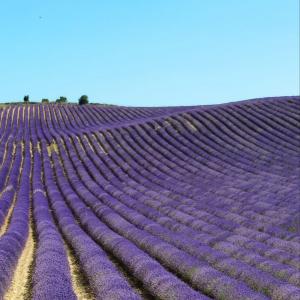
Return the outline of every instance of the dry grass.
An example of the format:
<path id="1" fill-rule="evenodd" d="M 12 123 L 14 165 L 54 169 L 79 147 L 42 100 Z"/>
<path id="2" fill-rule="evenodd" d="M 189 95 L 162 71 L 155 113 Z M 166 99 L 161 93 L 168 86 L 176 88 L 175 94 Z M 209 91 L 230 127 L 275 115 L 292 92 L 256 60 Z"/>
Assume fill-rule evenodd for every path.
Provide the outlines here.
<path id="1" fill-rule="evenodd" d="M 187 120 L 185 120 L 186 123 L 191 130 L 195 132 L 195 131 L 199 131 L 198 130 L 193 123 Z"/>
<path id="2" fill-rule="evenodd" d="M 95 152 L 93 146 L 92 146 L 88 137 L 85 133 L 83 136 L 87 142 L 92 151 Z"/>
<path id="3" fill-rule="evenodd" d="M 52 118 L 49 107 L 46 108 L 48 113 L 47 116 L 48 116 L 47 121 L 50 123 L 52 123 Z"/>
<path id="4" fill-rule="evenodd" d="M 41 107 L 43 108 L 41 108 L 43 112 L 43 117 L 46 122 L 46 115 L 44 106 Z"/>
<path id="5" fill-rule="evenodd" d="M 79 300 L 91 300 L 95 299 L 95 297 L 87 280 L 83 275 L 82 271 L 79 266 L 79 264 L 75 256 L 70 248 L 65 244 L 65 245 L 67 252 L 67 256 L 70 268 L 71 278 L 73 289 L 78 299 Z"/>
<path id="6" fill-rule="evenodd" d="M 171 126 L 171 124 L 168 120 L 164 120 L 163 122 L 163 126 L 166 127 Z"/>
<path id="7" fill-rule="evenodd" d="M 11 124 L 11 126 L 13 126 L 14 116 L 16 109 L 16 107 L 13 107 L 12 110 Z"/>
<path id="8" fill-rule="evenodd" d="M 30 119 L 30 109 L 28 109 L 30 108 L 26 109 L 27 115 L 28 122 Z M 33 108 L 34 110 L 34 105 Z"/>
<path id="9" fill-rule="evenodd" d="M 1 111 L 0 124 L 1 126 L 2 122 L 2 121 L 4 113 L 4 109 L 2 110 Z M 1 109 L 1 104 L 0 107 Z"/>
<path id="10" fill-rule="evenodd" d="M 37 110 L 37 115 L 39 123 L 41 122 L 41 117 L 40 114 L 41 116 L 40 108 L 41 110 L 40 106 Z"/>
<path id="11" fill-rule="evenodd" d="M 41 154 L 41 148 L 40 141 L 38 141 L 36 145 L 36 148 L 39 154 Z"/>
<path id="12" fill-rule="evenodd" d="M 93 137 L 98 147 L 100 148 L 101 152 L 105 154 L 106 155 L 108 155 L 108 152 L 106 152 L 100 141 L 96 135 L 94 134 L 92 134 Z M 105 138 L 103 134 L 101 132 L 97 133 L 103 138 Z"/>
<path id="13" fill-rule="evenodd" d="M 5 129 L 4 129 L 6 132 L 7 126 L 9 117 L 8 119 L 8 116 L 10 112 L 11 108 L 10 105 L 7 109 L 7 114 L 5 122 Z"/>
<path id="14" fill-rule="evenodd" d="M 11 191 L 13 189 L 13 185 L 9 184 L 11 185 L 6 185 L 6 186 L 0 193 L 0 201 L 2 196 L 5 192 Z"/>
<path id="15" fill-rule="evenodd" d="M 22 107 L 22 111 L 23 115 L 22 113 L 23 117 L 23 124 L 25 121 L 25 107 Z"/>
<path id="16" fill-rule="evenodd" d="M 57 144 L 55 140 L 52 140 L 51 145 L 50 143 L 47 147 L 48 156 L 51 157 L 51 153 L 54 152 L 58 153 L 57 154 L 59 153 Z"/>
<path id="17" fill-rule="evenodd" d="M 63 117 L 60 109 L 58 109 L 58 113 L 60 116 L 60 118 L 63 122 L 64 120 L 64 118 Z"/>
<path id="18" fill-rule="evenodd" d="M 28 283 L 31 277 L 31 266 L 33 262 L 34 256 L 35 246 L 35 242 L 33 236 L 33 229 L 31 224 L 29 230 L 29 234 L 23 251 L 20 257 L 9 288 L 7 292 L 4 297 L 4 300 L 24 300 L 28 299 L 27 294 L 28 296 Z"/>
<path id="19" fill-rule="evenodd" d="M 36 242 L 34 236 L 33 225 L 32 212 L 32 208 L 30 204 L 28 236 L 23 250 L 16 267 L 10 286 L 4 297 L 4 300 L 25 300 L 30 298 L 29 296 L 31 292 L 32 268 L 34 260 L 34 255 L 36 247 Z M 32 154 L 33 146 L 30 141 L 30 154 L 32 160 Z M 32 182 L 32 168 L 31 166 L 30 175 L 30 182 Z M 24 155 L 22 155 L 22 170 L 23 166 Z M 24 143 L 22 143 L 22 149 L 24 154 Z M 30 199 L 32 199 L 32 192 L 30 192 Z M 15 205 L 13 202 L 12 209 Z M 16 199 L 17 192 L 15 196 Z M 20 175 L 22 171 L 21 169 Z M 20 183 L 20 177 L 19 180 Z"/>
<path id="20" fill-rule="evenodd" d="M 76 136 L 77 139 L 80 146 L 83 151 L 84 153 L 85 151 L 85 149 L 83 145 L 79 136 Z"/>
<path id="21" fill-rule="evenodd" d="M 8 144 L 8 140 L 5 145 L 5 149 L 4 154 L 2 160 L 2 162 L 0 166 L 0 171 L 4 163 L 7 158 L 8 150 L 7 152 Z M 13 147 L 13 151 L 11 156 L 14 157 L 15 152 L 16 148 L 16 144 L 14 142 Z"/>
<path id="22" fill-rule="evenodd" d="M 0 237 L 6 232 L 9 226 L 12 215 L 17 198 L 17 191 L 15 191 L 12 203 L 8 211 L 7 215 L 3 224 L 1 228 L 0 229 Z M 22 167 L 21 167 L 19 172 L 18 179 L 18 183 L 19 185 L 21 175 L 22 173 Z M 21 166 L 23 166 L 24 157 L 22 154 L 21 162 Z M 22 151 L 24 150 L 24 146 L 22 142 L 21 143 L 22 147 Z M 10 169 L 12 168 L 12 164 L 11 163 Z M 2 193 L 4 192 L 3 190 Z M 13 186 L 12 188 L 14 188 Z M 15 148 L 14 149 L 15 151 Z"/>
<path id="23" fill-rule="evenodd" d="M 54 120 L 55 118 L 55 123 L 58 124 L 58 120 L 57 117 L 56 112 L 57 111 L 53 110 Z"/>
<path id="24" fill-rule="evenodd" d="M 0 237 L 6 232 L 9 226 L 10 222 L 13 212 L 17 197 L 17 193 L 15 192 L 13 200 L 11 205 L 8 211 L 7 215 L 3 224 L 0 229 Z"/>
<path id="25" fill-rule="evenodd" d="M 20 115 L 20 111 L 21 107 L 18 107 L 17 118 L 17 123 L 19 127 L 20 119 L 19 121 Z"/>

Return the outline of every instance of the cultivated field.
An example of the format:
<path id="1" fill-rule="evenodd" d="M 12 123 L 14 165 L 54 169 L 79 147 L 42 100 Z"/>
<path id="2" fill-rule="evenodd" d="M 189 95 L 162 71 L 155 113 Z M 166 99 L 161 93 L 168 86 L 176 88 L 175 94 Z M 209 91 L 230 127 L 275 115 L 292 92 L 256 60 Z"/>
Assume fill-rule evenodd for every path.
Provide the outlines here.
<path id="1" fill-rule="evenodd" d="M 71 299 L 179 299 L 228 299 L 232 300 L 265 299 L 300 300 L 300 195 L 299 190 L 300 168 L 300 97 L 283 97 L 260 99 L 221 105 L 167 108 L 134 108 L 113 106 L 56 104 L 34 105 L 7 105 L 0 108 L 0 299 L 38 299 L 42 300 Z"/>

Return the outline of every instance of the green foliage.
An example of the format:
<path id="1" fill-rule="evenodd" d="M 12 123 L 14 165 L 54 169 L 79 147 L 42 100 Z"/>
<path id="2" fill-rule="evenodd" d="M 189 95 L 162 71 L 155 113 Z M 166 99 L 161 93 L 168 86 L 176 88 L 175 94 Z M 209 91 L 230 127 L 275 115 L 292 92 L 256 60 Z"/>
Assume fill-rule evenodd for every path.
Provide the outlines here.
<path id="1" fill-rule="evenodd" d="M 29 103 L 29 95 L 25 95 L 23 99 L 25 103 Z"/>
<path id="2" fill-rule="evenodd" d="M 56 100 L 56 103 L 67 103 L 67 98 L 63 96 L 60 96 L 60 98 Z"/>
<path id="3" fill-rule="evenodd" d="M 49 103 L 49 99 L 43 98 L 41 102 L 44 103 Z"/>
<path id="4" fill-rule="evenodd" d="M 84 105 L 89 103 L 88 96 L 86 95 L 82 95 L 79 99 L 78 101 L 79 105 Z"/>

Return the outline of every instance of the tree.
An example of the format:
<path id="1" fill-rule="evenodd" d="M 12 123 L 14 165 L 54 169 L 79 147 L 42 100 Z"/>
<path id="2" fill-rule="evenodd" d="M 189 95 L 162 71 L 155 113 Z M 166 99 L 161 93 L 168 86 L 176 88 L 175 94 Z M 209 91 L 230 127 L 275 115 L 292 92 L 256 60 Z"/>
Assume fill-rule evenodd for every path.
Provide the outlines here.
<path id="1" fill-rule="evenodd" d="M 67 98 L 62 96 L 60 96 L 60 98 L 56 100 L 56 103 L 67 103 Z"/>
<path id="2" fill-rule="evenodd" d="M 49 99 L 43 98 L 41 102 L 44 103 L 49 103 Z"/>
<path id="3" fill-rule="evenodd" d="M 78 101 L 79 105 L 84 105 L 89 103 L 88 96 L 86 95 L 82 95 L 79 99 Z"/>
<path id="4" fill-rule="evenodd" d="M 25 103 L 29 103 L 29 95 L 25 95 L 23 99 Z"/>

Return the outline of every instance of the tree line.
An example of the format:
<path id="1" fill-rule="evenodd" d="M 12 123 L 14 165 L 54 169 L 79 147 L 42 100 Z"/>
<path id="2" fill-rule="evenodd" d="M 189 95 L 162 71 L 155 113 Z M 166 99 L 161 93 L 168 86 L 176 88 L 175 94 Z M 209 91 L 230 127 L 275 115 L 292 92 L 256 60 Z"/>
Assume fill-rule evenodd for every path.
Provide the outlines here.
<path id="1" fill-rule="evenodd" d="M 78 104 L 80 105 L 84 105 L 89 103 L 89 100 L 87 95 L 82 95 L 78 100 Z M 60 96 L 59 98 L 55 100 L 55 103 L 61 103 L 63 104 L 68 102 L 67 98 L 63 96 Z M 25 95 L 23 99 L 24 101 L 24 103 L 30 103 L 30 100 L 29 95 Z M 47 104 L 45 103 L 50 103 L 49 99 L 45 98 L 44 97 L 41 101 L 41 103 Z"/>

